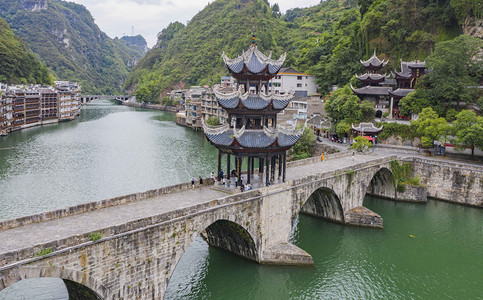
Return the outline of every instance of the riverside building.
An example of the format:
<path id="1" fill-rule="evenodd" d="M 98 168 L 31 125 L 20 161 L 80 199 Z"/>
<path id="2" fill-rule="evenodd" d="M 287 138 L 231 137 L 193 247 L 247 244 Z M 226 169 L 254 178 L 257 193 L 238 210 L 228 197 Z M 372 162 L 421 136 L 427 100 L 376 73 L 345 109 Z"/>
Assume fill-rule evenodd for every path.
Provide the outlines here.
<path id="1" fill-rule="evenodd" d="M 375 50 L 373 56 L 365 61 L 360 61 L 366 70 L 365 74 L 355 76 L 360 80 L 362 87 L 357 89 L 351 86 L 352 92 L 362 100 L 368 100 L 374 103 L 374 107 L 376 110 L 376 117 L 380 118 L 386 111 L 389 119 L 408 120 L 416 116 L 404 116 L 399 113 L 399 101 L 415 89 L 415 85 L 420 77 L 427 73 L 425 63 L 417 60 L 409 62 L 405 62 L 401 61 L 400 71 L 396 71 L 390 75 L 382 74 L 382 69 L 387 65 L 388 61 L 378 59 Z"/>
<path id="2" fill-rule="evenodd" d="M 4 136 L 13 131 L 40 125 L 54 123 L 64 120 L 73 120 L 80 112 L 80 95 L 81 87 L 76 83 L 66 82 L 57 82 L 54 87 L 49 86 L 47 87 L 36 85 L 25 86 L 0 84 L 0 135 Z"/>
<path id="3" fill-rule="evenodd" d="M 227 178 L 230 179 L 231 157 L 235 158 L 235 173 L 237 174 L 238 184 L 241 185 L 242 161 L 247 160 L 246 183 L 250 184 L 255 175 L 255 162 L 258 161 L 258 177 L 261 183 L 268 185 L 277 179 L 285 181 L 286 175 L 286 152 L 295 144 L 302 134 L 303 128 L 295 131 L 295 126 L 288 128 L 277 126 L 277 114 L 285 109 L 294 96 L 294 91 L 281 91 L 277 94 L 269 90 L 269 82 L 280 70 L 287 55 L 283 54 L 277 61 L 259 51 L 254 40 L 249 49 L 237 58 L 230 59 L 223 53 L 222 57 L 229 72 L 237 81 L 239 89 L 229 92 L 220 85 L 214 86 L 213 91 L 218 103 L 228 113 L 228 122 L 220 126 L 209 126 L 203 121 L 203 127 L 206 137 L 218 150 L 218 175 L 222 168 L 222 157 L 226 156 L 226 170 Z"/>

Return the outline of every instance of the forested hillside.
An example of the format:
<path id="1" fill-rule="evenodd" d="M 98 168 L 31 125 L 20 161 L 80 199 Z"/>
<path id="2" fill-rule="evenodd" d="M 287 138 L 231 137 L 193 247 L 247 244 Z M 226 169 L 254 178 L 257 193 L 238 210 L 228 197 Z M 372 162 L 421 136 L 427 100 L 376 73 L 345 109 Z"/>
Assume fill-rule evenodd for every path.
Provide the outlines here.
<path id="1" fill-rule="evenodd" d="M 31 52 L 27 48 L 21 39 L 14 35 L 7 23 L 0 17 L 0 82 L 12 84 L 30 83 L 43 84 L 50 84 L 52 80 L 49 74 L 47 67 L 37 60 Z"/>
<path id="2" fill-rule="evenodd" d="M 273 50 L 275 58 L 286 50 L 288 55 L 285 65 L 316 75 L 322 92 L 327 92 L 332 85 L 343 86 L 349 82 L 355 73 L 364 71 L 358 59 L 367 59 L 375 49 L 380 57 L 390 59 L 388 71 L 398 67 L 400 59 L 411 60 L 416 58 L 423 60 L 434 50 L 436 43 L 453 39 L 463 32 L 463 26 L 468 17 L 481 16 L 483 3 L 477 0 L 327 0 L 316 6 L 303 9 L 297 8 L 281 14 L 276 4 L 271 6 L 267 0 L 216 0 L 200 12 L 185 26 L 180 23 L 174 23 L 160 33 L 156 47 L 148 52 L 129 76 L 124 86 L 127 90 L 135 88 L 140 99 L 149 101 L 157 99 L 162 91 L 181 82 L 188 85 L 216 83 L 226 72 L 221 57 L 223 50 L 230 58 L 238 55 L 249 46 L 252 30 L 257 34 L 257 46 L 263 51 Z"/>
<path id="3" fill-rule="evenodd" d="M 10 26 L 15 34 L 22 38 L 30 48 L 53 72 L 57 79 L 64 80 L 78 81 L 82 84 L 84 93 L 114 93 L 119 91 L 132 65 L 142 56 L 141 52 L 128 47 L 124 41 L 111 39 L 99 29 L 90 13 L 84 6 L 69 2 L 54 0 L 1 0 L 0 5 L 0 14 Z"/>

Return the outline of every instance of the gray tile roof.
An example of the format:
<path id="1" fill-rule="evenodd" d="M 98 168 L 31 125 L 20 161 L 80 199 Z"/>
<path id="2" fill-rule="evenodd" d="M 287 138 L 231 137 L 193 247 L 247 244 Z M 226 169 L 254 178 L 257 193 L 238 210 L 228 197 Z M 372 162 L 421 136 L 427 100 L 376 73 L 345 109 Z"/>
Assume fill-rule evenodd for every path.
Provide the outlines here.
<path id="1" fill-rule="evenodd" d="M 260 130 L 261 131 L 245 131 L 237 140 L 240 144 L 242 146 L 246 148 L 265 148 L 270 146 L 275 140 L 275 138 L 270 137 L 266 135 L 264 131 Z"/>
<path id="2" fill-rule="evenodd" d="M 232 143 L 234 139 L 233 134 L 233 130 L 228 130 L 219 134 L 206 134 L 206 136 L 209 140 L 211 142 L 216 145 L 230 146 Z"/>
<path id="3" fill-rule="evenodd" d="M 243 61 L 239 61 L 239 62 L 232 64 L 228 65 L 227 63 L 227 66 L 232 72 L 237 73 L 241 73 L 243 70 L 244 63 Z"/>
<path id="4" fill-rule="evenodd" d="M 239 98 L 237 97 L 228 99 L 223 99 L 217 98 L 217 99 L 220 105 L 224 108 L 228 109 L 232 109 L 237 107 L 239 102 Z"/>
<path id="5" fill-rule="evenodd" d="M 393 91 L 390 91 L 390 94 L 393 95 L 401 97 L 405 97 L 407 95 L 411 92 L 415 90 L 411 89 L 402 89 L 400 88 Z"/>
<path id="6" fill-rule="evenodd" d="M 299 135 L 288 135 L 281 133 L 278 134 L 278 139 L 277 141 L 279 146 L 283 147 L 292 146 L 297 142 L 300 137 Z"/>
<path id="7" fill-rule="evenodd" d="M 285 109 L 289 103 L 290 103 L 291 99 L 286 100 L 288 99 L 280 100 L 275 98 L 274 97 L 272 101 L 274 109 Z"/>
<path id="8" fill-rule="evenodd" d="M 246 65 L 247 69 L 251 72 L 256 74 L 262 72 L 264 68 L 265 70 L 266 64 L 261 63 L 260 61 L 254 53 L 253 53 L 250 59 Z"/>
<path id="9" fill-rule="evenodd" d="M 242 101 L 243 104 L 246 108 L 254 110 L 258 110 L 266 108 L 270 103 L 270 101 L 265 100 L 257 96 L 248 96 L 248 98 Z"/>
<path id="10" fill-rule="evenodd" d="M 356 89 L 351 86 L 352 89 L 354 93 L 362 95 L 381 96 L 389 96 L 389 91 L 392 89 L 389 87 L 369 86 L 367 86 L 360 88 Z"/>

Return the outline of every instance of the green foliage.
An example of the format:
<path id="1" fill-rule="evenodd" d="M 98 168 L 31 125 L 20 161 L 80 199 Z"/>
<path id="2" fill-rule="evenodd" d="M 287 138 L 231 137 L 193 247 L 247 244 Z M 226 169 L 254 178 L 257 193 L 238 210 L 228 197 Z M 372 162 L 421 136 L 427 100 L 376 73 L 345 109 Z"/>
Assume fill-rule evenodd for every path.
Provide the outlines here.
<path id="1" fill-rule="evenodd" d="M 214 116 L 209 117 L 206 121 L 206 124 L 213 126 L 215 126 L 220 125 L 220 121 L 218 117 Z"/>
<path id="2" fill-rule="evenodd" d="M 127 46 L 125 42 L 119 39 L 113 40 L 98 28 L 88 10 L 83 6 L 71 2 L 59 1 L 49 1 L 47 10 L 33 11 L 22 9 L 22 1 L 14 0 L 1 0 L 0 5 L 0 16 L 4 18 L 15 34 L 24 40 L 35 54 L 39 56 L 42 60 L 54 73 L 56 78 L 81 82 L 83 92 L 101 94 L 119 92 L 123 80 L 127 75 L 130 67 L 140 56 L 139 52 Z"/>
<path id="3" fill-rule="evenodd" d="M 326 111 L 335 123 L 335 131 L 340 137 L 350 133 L 352 123 L 369 122 L 374 119 L 375 111 L 371 102 L 365 102 L 359 103 L 359 98 L 353 94 L 349 86 L 346 86 L 337 90 L 331 95 L 327 97 L 325 108 Z"/>
<path id="4" fill-rule="evenodd" d="M 97 241 L 102 238 L 102 234 L 99 232 L 93 232 L 95 233 L 90 233 L 89 235 L 89 239 L 94 242 Z"/>
<path id="5" fill-rule="evenodd" d="M 393 179 L 396 186 L 397 191 L 401 193 L 405 192 L 406 188 L 406 185 L 412 185 L 416 186 L 420 185 L 420 177 L 413 177 L 412 172 L 412 166 L 410 162 L 405 162 L 401 164 L 395 159 L 390 162 L 390 169 L 393 175 Z"/>
<path id="6" fill-rule="evenodd" d="M 306 127 L 302 135 L 295 145 L 290 149 L 290 154 L 293 158 L 294 160 L 298 160 L 308 158 L 311 156 L 311 153 L 316 137 L 312 129 L 308 127 Z"/>
<path id="7" fill-rule="evenodd" d="M 372 147 L 373 146 L 371 142 L 367 139 L 362 136 L 358 136 L 354 139 L 354 143 L 351 145 L 351 149 L 354 150 L 361 152 L 363 152 Z"/>
<path id="8" fill-rule="evenodd" d="M 452 141 L 457 147 L 456 150 L 463 150 L 466 148 L 472 148 L 472 156 L 474 153 L 474 148 L 477 147 L 483 149 L 483 117 L 477 115 L 473 112 L 468 110 L 464 110 L 456 115 L 456 120 L 452 123 L 453 127 L 452 130 L 455 137 Z"/>
<path id="9" fill-rule="evenodd" d="M 475 104 L 477 97 L 479 81 L 483 76 L 483 57 L 480 52 L 483 47 L 483 42 L 481 39 L 464 36 L 460 36 L 452 40 L 438 43 L 435 48 L 434 53 L 427 57 L 427 67 L 433 70 L 426 75 L 425 84 L 420 87 L 428 90 L 427 95 L 431 102 L 439 105 L 446 109 L 450 108 L 461 103 L 468 104 Z"/>
<path id="10" fill-rule="evenodd" d="M 416 130 L 421 139 L 422 146 L 428 148 L 432 146 L 435 140 L 438 141 L 443 137 L 449 136 L 451 127 L 444 118 L 438 116 L 438 114 L 430 107 L 426 107 L 428 108 L 424 108 L 419 116 L 418 120 L 410 122 L 416 127 Z"/>
<path id="11" fill-rule="evenodd" d="M 383 130 L 378 134 L 378 138 L 381 142 L 387 139 L 392 136 L 398 136 L 405 140 L 409 139 L 410 140 L 415 139 L 413 138 L 417 137 L 416 128 L 414 125 L 408 125 L 396 123 L 380 123 L 382 124 L 378 124 L 378 126 L 383 125 Z"/>
<path id="12" fill-rule="evenodd" d="M 21 39 L 14 35 L 14 34 L 6 22 L 0 17 L 0 82 L 5 82 L 11 84 L 29 83 L 30 84 L 53 84 L 52 79 L 46 66 L 39 62 L 27 48 Z"/>
<path id="13" fill-rule="evenodd" d="M 52 248 L 45 248 L 41 250 L 36 254 L 36 255 L 40 257 L 43 256 L 47 255 L 53 252 Z"/>

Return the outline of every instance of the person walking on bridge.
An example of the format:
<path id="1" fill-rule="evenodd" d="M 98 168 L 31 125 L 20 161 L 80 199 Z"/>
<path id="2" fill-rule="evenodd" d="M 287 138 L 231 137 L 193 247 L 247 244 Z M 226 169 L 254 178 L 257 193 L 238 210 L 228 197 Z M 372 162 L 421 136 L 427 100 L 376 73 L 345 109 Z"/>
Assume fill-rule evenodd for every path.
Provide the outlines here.
<path id="1" fill-rule="evenodd" d="M 203 180 L 201 176 L 199 176 L 199 181 L 200 191 L 202 189 L 203 181 Z"/>

